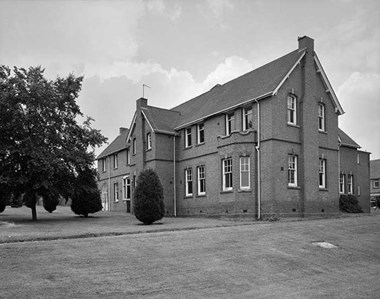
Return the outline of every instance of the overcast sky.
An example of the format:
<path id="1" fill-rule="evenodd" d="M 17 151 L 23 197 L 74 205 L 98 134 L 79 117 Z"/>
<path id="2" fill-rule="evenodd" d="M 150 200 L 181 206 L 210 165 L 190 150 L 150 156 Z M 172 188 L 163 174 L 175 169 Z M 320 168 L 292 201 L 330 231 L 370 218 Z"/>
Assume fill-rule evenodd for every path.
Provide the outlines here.
<path id="1" fill-rule="evenodd" d="M 112 141 L 118 134 L 119 127 L 129 127 L 135 108 L 135 101 L 142 96 L 142 83 L 151 86 L 144 91 L 149 105 L 167 108 L 171 108 L 206 91 L 218 83 L 222 84 L 234 78 L 297 49 L 297 37 L 307 35 L 315 40 L 315 49 L 343 108 L 346 113 L 339 120 L 341 128 L 366 150 L 372 153 L 371 159 L 380 159 L 380 1 L 376 0 L 230 0 L 181 0 L 67 1 L 17 1 L 0 0 L 0 63 L 10 66 L 26 67 L 40 65 L 45 68 L 45 75 L 52 79 L 72 73 L 85 76 L 78 102 L 84 114 L 95 118 L 93 125 Z M 104 147 L 95 151 L 98 155 Z"/>

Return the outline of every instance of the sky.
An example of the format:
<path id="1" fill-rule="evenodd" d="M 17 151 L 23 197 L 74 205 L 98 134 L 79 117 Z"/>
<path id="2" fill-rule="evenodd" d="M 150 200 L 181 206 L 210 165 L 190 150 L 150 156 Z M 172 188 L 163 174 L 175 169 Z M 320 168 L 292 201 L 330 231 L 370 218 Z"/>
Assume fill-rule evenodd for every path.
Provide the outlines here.
<path id="1" fill-rule="evenodd" d="M 143 96 L 143 85 L 149 85 L 144 90 L 149 105 L 165 108 L 172 108 L 208 90 L 217 84 L 222 84 L 284 55 L 298 48 L 297 38 L 306 35 L 314 39 L 316 52 L 345 112 L 339 119 L 339 126 L 365 150 L 371 152 L 371 159 L 380 159 L 380 0 L 232 0 L 110 0 L 106 1 L 42 0 L 0 0 L 0 64 L 20 67 L 43 66 L 47 78 L 65 77 L 70 73 L 84 77 L 82 90 L 77 101 L 83 113 L 94 118 L 93 127 L 100 130 L 111 141 L 119 134 L 119 127 L 129 127 L 134 113 L 137 99 Z M 103 150 L 105 146 L 95 151 L 97 155 Z"/>

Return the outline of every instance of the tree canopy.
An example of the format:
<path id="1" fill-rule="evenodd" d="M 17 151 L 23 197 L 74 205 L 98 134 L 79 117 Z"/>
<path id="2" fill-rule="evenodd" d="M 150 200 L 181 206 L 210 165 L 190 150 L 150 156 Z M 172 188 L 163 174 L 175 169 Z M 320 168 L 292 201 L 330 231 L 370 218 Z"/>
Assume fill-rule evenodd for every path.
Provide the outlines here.
<path id="1" fill-rule="evenodd" d="M 107 140 L 99 131 L 91 127 L 91 118 L 87 117 L 82 124 L 78 124 L 78 120 L 83 115 L 76 101 L 82 86 L 83 77 L 75 77 L 72 73 L 65 78 L 58 77 L 54 80 L 49 80 L 44 77 L 44 70 L 40 67 L 31 67 L 27 69 L 14 67 L 12 71 L 8 66 L 0 66 L 0 190 L 10 190 L 18 194 L 24 193 L 24 203 L 32 209 L 33 220 L 37 220 L 36 209 L 37 195 L 58 194 L 67 199 L 74 195 L 79 174 L 92 169 L 95 157 L 94 152 L 95 147 L 103 144 Z"/>

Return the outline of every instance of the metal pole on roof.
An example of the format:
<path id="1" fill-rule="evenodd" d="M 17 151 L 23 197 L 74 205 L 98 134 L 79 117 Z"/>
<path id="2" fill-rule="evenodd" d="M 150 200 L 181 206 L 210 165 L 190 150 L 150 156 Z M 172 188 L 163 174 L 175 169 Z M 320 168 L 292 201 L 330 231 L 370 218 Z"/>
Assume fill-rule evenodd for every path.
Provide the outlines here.
<path id="1" fill-rule="evenodd" d="M 144 95 L 144 87 L 146 87 L 151 88 L 151 87 L 145 84 L 143 84 L 142 88 L 143 86 L 143 98 L 145 98 Z"/>

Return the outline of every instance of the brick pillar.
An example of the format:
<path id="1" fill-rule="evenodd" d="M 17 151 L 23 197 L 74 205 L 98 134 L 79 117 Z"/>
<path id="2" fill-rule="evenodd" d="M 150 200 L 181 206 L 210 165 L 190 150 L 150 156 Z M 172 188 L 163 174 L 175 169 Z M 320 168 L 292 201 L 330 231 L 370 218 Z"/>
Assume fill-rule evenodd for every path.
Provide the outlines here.
<path id="1" fill-rule="evenodd" d="M 319 146 L 318 123 L 318 109 L 316 97 L 316 71 L 314 65 L 314 40 L 306 36 L 305 36 L 298 39 L 300 51 L 306 47 L 306 54 L 303 60 L 302 65 L 303 88 L 301 96 L 299 100 L 299 112 L 301 136 L 301 151 L 299 167 L 301 182 L 301 187 L 303 191 L 303 197 L 301 201 L 302 214 L 307 214 L 313 212 L 312 210 L 313 202 L 318 199 L 319 185 L 318 181 L 319 161 Z"/>

